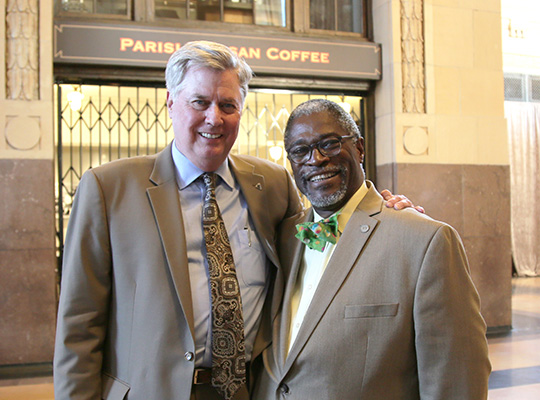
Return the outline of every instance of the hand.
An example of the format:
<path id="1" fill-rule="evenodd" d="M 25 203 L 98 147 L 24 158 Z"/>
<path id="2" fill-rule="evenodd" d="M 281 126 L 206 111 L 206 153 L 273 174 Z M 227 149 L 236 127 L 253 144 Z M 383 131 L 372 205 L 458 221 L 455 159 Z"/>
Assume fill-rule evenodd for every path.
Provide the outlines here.
<path id="1" fill-rule="evenodd" d="M 393 208 L 397 210 L 401 210 L 406 208 L 411 207 L 421 213 L 425 213 L 424 207 L 418 206 L 414 206 L 411 200 L 409 200 L 406 196 L 402 195 L 394 195 L 388 190 L 384 190 L 380 193 L 386 201 L 386 206 L 389 208 Z"/>

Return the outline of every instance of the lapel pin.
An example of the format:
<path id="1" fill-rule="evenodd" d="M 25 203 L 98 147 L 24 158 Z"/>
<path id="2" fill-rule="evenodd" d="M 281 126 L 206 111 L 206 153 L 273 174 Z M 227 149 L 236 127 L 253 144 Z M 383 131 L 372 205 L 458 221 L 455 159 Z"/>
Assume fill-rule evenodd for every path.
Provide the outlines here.
<path id="1" fill-rule="evenodd" d="M 254 185 L 255 187 L 256 188 L 261 191 L 262 191 L 262 187 L 261 183 L 258 183 Z"/>

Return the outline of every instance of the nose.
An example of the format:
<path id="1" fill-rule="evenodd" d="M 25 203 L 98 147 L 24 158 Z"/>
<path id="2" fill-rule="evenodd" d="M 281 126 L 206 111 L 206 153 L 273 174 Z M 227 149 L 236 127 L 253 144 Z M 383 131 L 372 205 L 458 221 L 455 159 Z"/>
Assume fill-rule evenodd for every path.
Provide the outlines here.
<path id="1" fill-rule="evenodd" d="M 311 153 L 309 158 L 306 162 L 306 164 L 313 165 L 317 165 L 327 161 L 329 158 L 321 153 L 318 148 L 318 146 L 314 146 L 311 150 Z"/>
<path id="2" fill-rule="evenodd" d="M 217 126 L 221 125 L 223 123 L 223 119 L 221 113 L 221 111 L 218 105 L 213 105 L 212 103 L 207 109 L 205 115 L 205 119 L 208 124 L 214 127 Z"/>

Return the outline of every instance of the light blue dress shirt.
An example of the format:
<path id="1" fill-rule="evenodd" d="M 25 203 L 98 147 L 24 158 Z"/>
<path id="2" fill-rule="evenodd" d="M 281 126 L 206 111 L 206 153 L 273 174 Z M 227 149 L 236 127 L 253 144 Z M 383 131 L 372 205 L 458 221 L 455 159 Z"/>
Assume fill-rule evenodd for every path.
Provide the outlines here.
<path id="1" fill-rule="evenodd" d="M 245 200 L 226 160 L 215 173 L 219 176 L 216 183 L 216 198 L 228 233 L 240 287 L 245 328 L 246 360 L 250 360 L 255 338 L 260 322 L 262 309 L 268 287 L 268 272 L 266 262 L 266 256 L 254 229 Z M 208 269 L 206 258 L 206 250 L 203 237 L 202 209 L 205 187 L 199 176 L 204 173 L 188 159 L 173 144 L 172 153 L 175 166 L 185 232 L 189 274 L 191 287 L 195 330 L 196 367 L 211 367 L 211 297 L 209 288 Z"/>

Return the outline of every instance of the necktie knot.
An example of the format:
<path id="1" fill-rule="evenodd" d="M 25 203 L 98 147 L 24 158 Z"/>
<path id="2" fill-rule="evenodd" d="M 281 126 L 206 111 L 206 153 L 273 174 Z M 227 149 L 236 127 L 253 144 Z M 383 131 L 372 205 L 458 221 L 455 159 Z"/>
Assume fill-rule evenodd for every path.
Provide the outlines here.
<path id="1" fill-rule="evenodd" d="M 205 191 L 203 205 L 203 221 L 208 222 L 215 222 L 217 218 L 219 212 L 215 194 L 216 178 L 216 173 L 205 173 L 201 175 L 201 176 L 205 185 Z"/>
<path id="2" fill-rule="evenodd" d="M 216 174 L 211 172 L 210 173 L 206 172 L 201 175 L 202 178 L 205 185 L 207 195 L 209 193 L 215 196 L 216 178 Z"/>
<path id="3" fill-rule="evenodd" d="M 330 217 L 316 222 L 307 222 L 296 225 L 297 233 L 295 236 L 310 248 L 322 252 L 325 248 L 327 243 L 336 244 L 338 235 L 338 221 L 337 219 L 339 212 Z"/>

